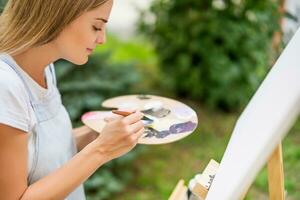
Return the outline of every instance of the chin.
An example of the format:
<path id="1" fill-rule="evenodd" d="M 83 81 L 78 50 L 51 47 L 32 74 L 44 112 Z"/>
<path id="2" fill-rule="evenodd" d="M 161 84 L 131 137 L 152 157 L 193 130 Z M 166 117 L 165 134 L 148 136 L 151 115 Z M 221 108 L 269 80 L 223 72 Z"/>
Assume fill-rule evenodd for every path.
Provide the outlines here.
<path id="1" fill-rule="evenodd" d="M 68 61 L 76 65 L 83 65 L 87 63 L 88 61 L 88 56 L 83 56 L 75 58 L 71 59 L 68 59 Z"/>

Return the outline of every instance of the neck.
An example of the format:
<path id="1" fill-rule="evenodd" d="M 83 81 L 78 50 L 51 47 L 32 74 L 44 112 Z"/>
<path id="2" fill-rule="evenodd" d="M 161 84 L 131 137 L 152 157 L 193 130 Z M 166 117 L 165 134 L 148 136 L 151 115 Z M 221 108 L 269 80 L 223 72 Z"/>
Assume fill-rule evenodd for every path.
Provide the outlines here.
<path id="1" fill-rule="evenodd" d="M 52 63 L 59 59 L 58 51 L 55 48 L 55 47 L 50 44 L 46 44 L 46 45 L 31 48 L 19 54 L 14 55 L 12 56 L 19 66 L 34 80 L 43 88 L 47 88 L 47 84 L 46 84 L 44 72 L 46 67 L 51 63 Z"/>

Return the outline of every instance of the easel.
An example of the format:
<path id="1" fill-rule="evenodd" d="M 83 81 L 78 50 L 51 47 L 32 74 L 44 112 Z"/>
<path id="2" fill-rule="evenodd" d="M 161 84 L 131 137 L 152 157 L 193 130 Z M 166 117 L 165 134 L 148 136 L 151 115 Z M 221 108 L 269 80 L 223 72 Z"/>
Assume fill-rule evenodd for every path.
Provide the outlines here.
<path id="1" fill-rule="evenodd" d="M 269 199 L 272 200 L 285 200 L 286 193 L 284 187 L 284 175 L 283 162 L 282 147 L 282 143 L 280 142 L 271 155 L 267 163 L 268 177 Z M 171 196 L 170 196 L 169 200 L 187 200 L 181 197 L 186 193 L 187 188 L 184 184 L 184 180 L 180 180 L 173 191 Z M 273 47 L 278 53 L 280 50 L 280 45 L 282 38 L 282 30 L 277 32 L 276 32 L 273 38 Z M 205 200 L 209 187 L 200 184 L 197 188 L 198 197 L 202 200 Z M 279 9 L 279 13 L 283 16 L 285 11 L 285 0 L 279 0 L 280 5 Z M 283 17 L 281 17 L 279 23 L 282 28 Z M 240 198 L 242 199 L 246 196 L 246 192 L 245 195 Z M 209 164 L 206 168 L 210 168 Z"/>
<path id="2" fill-rule="evenodd" d="M 284 200 L 285 198 L 284 179 L 283 159 L 282 152 L 282 144 L 280 143 L 272 154 L 269 160 L 267 165 L 268 169 L 268 174 L 269 194 L 269 199 L 272 200 Z"/>
<path id="3" fill-rule="evenodd" d="M 284 177 L 283 163 L 282 150 L 282 144 L 280 143 L 276 148 L 270 157 L 267 164 L 268 174 L 269 196 L 269 200 L 285 200 Z M 168 200 L 187 200 L 186 194 L 188 189 L 184 184 L 184 180 L 181 179 L 177 184 L 171 195 Z M 207 193 L 209 189 L 211 182 L 204 183 L 205 181 L 195 186 L 193 191 L 201 200 L 206 198 Z M 205 169 L 203 174 L 206 174 L 207 176 L 212 175 L 214 176 L 217 172 L 217 168 L 216 164 L 211 161 Z"/>

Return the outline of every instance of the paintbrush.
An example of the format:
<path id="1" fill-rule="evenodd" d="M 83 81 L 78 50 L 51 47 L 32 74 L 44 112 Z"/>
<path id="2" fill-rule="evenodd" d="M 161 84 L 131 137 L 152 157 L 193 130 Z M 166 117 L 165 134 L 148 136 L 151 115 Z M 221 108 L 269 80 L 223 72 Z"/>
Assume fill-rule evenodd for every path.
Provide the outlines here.
<path id="1" fill-rule="evenodd" d="M 134 113 L 135 112 L 131 112 L 116 110 L 112 110 L 112 113 L 126 117 L 127 116 Z M 155 121 L 145 116 L 144 115 L 142 119 L 141 119 L 143 122 L 145 126 L 149 126 Z"/>

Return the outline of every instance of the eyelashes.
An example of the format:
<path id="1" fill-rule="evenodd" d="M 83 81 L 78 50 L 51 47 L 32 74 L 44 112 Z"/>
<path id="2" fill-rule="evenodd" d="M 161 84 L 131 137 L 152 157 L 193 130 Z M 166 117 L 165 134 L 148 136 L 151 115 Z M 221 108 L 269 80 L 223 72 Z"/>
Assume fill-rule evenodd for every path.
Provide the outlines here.
<path id="1" fill-rule="evenodd" d="M 98 27 L 93 26 L 93 30 L 96 31 L 102 31 L 102 29 L 100 28 L 96 28 Z"/>

